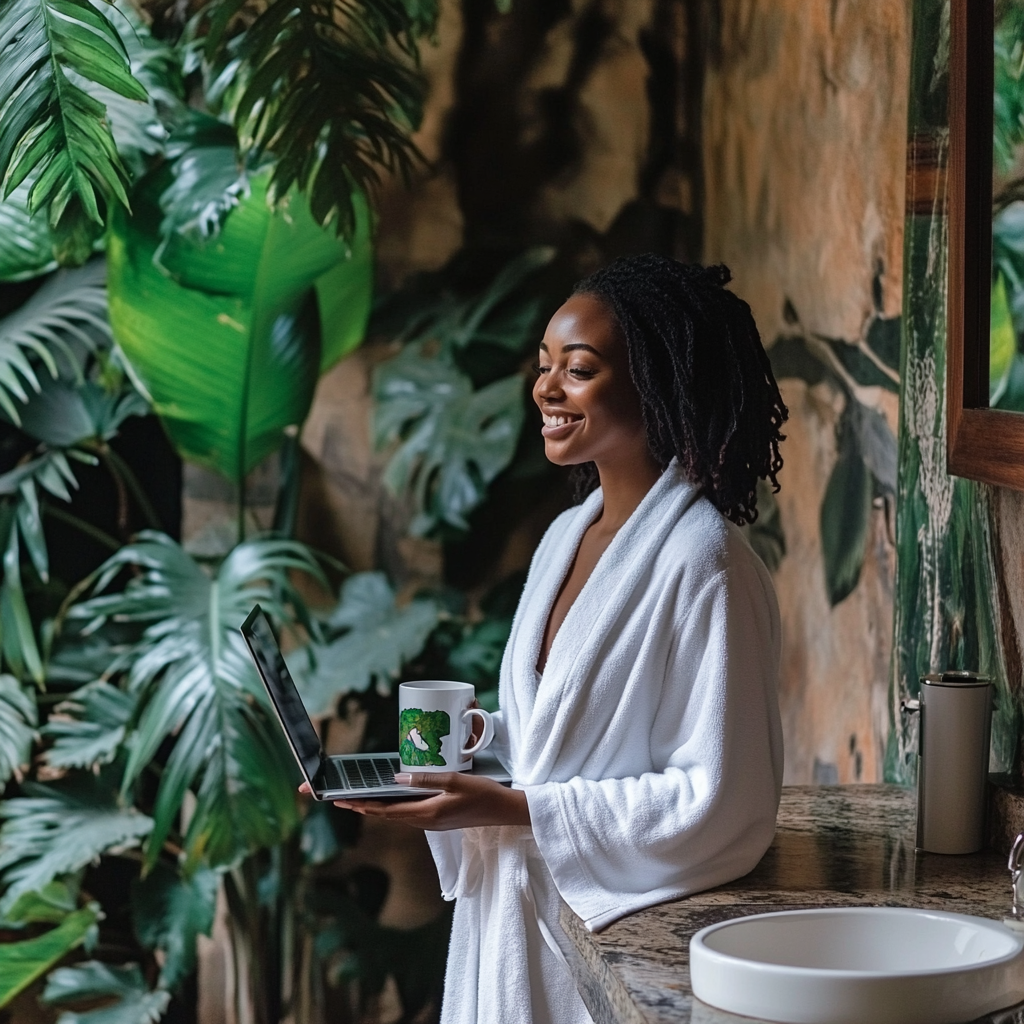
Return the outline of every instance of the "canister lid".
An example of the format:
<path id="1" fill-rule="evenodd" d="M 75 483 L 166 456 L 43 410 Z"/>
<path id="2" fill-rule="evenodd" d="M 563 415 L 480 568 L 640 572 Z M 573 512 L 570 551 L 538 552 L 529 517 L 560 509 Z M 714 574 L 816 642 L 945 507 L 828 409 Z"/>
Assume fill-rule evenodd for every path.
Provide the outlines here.
<path id="1" fill-rule="evenodd" d="M 989 676 L 967 671 L 954 670 L 941 673 L 934 673 L 920 676 L 920 683 L 933 686 L 976 687 L 989 685 L 991 680 Z"/>

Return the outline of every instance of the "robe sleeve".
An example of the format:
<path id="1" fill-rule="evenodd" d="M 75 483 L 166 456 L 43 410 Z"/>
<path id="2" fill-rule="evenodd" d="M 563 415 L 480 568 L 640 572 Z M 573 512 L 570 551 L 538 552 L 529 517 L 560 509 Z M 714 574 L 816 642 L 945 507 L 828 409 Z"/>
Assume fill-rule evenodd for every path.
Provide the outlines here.
<path id="1" fill-rule="evenodd" d="M 780 638 L 777 604 L 767 571 L 750 559 L 722 569 L 704 584 L 697 596 L 676 602 L 680 613 L 666 617 L 666 677 L 652 690 L 650 707 L 633 709 L 650 734 L 629 739 L 650 744 L 652 770 L 630 778 L 584 779 L 544 783 L 526 788 L 535 839 L 561 896 L 592 930 L 599 930 L 626 913 L 728 882 L 751 871 L 772 841 L 780 793 L 783 761 L 777 690 Z"/>

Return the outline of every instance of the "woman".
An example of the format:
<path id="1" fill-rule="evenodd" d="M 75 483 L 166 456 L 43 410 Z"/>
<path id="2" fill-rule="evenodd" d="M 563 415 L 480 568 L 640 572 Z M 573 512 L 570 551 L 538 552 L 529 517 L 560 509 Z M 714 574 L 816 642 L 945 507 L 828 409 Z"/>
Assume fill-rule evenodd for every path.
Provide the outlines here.
<path id="1" fill-rule="evenodd" d="M 587 498 L 554 521 L 535 554 L 502 663 L 496 749 L 516 780 L 512 789 L 457 773 L 399 776 L 396 781 L 444 788 L 441 795 L 399 804 L 357 802 L 340 806 L 427 829 L 446 898 L 457 898 L 442 1013 L 443 1024 L 573 1024 L 591 1019 L 567 972 L 569 948 L 558 921 L 563 900 L 594 930 L 624 914 L 732 880 L 752 869 L 772 840 L 784 759 L 776 692 L 780 639 L 777 603 L 769 576 L 734 524 L 755 519 L 757 478 L 778 482 L 780 428 L 787 415 L 747 305 L 724 288 L 729 272 L 647 255 L 618 260 L 579 284 L 544 332 L 533 395 L 542 413 L 546 455 L 558 465 L 575 466 Z"/>

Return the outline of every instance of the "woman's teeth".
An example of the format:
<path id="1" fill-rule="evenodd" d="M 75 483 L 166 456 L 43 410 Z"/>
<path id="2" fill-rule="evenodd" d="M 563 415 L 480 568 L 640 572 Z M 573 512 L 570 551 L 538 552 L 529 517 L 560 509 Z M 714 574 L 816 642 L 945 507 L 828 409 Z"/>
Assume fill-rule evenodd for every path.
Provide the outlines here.
<path id="1" fill-rule="evenodd" d="M 544 415 L 544 425 L 548 427 L 555 427 L 562 426 L 579 419 L 582 417 L 574 417 Z"/>

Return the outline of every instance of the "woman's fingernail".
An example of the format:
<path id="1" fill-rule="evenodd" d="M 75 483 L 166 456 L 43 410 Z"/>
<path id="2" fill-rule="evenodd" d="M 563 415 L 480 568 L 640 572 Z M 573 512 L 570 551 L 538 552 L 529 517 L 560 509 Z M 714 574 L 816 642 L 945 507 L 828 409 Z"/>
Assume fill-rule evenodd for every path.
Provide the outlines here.
<path id="1" fill-rule="evenodd" d="M 394 777 L 396 785 L 412 785 L 412 774 L 403 772 L 401 773 L 396 773 Z"/>

